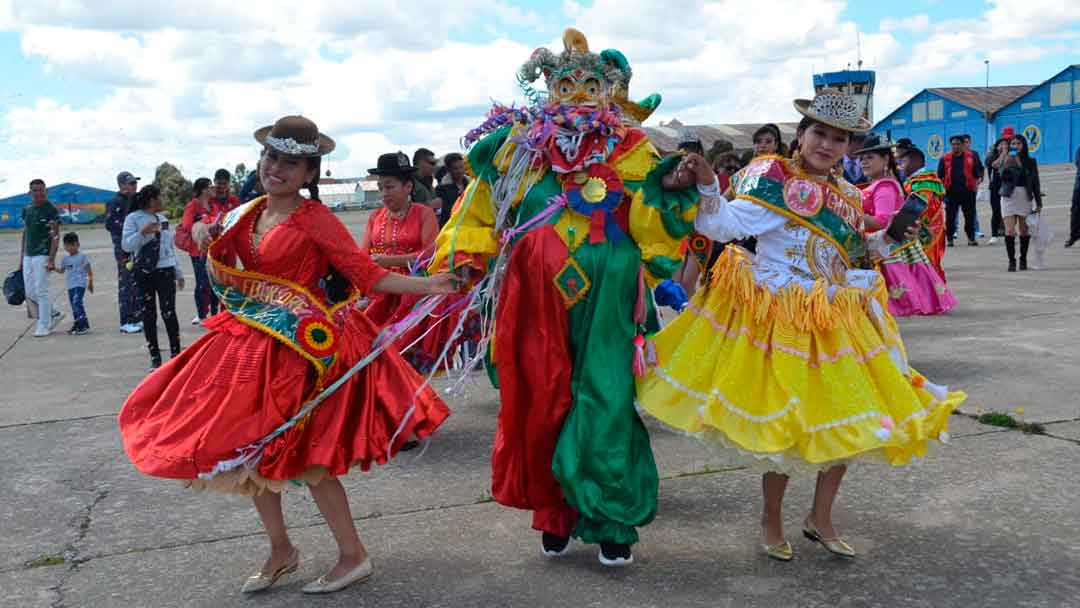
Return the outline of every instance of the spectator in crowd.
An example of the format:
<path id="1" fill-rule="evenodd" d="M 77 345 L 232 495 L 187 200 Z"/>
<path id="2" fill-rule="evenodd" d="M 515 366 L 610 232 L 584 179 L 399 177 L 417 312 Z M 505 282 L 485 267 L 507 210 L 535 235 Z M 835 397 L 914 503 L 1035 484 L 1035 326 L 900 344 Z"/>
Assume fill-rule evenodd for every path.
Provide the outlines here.
<path id="1" fill-rule="evenodd" d="M 1006 127 L 1003 131 L 1002 137 L 997 140 L 987 156 L 985 165 L 988 177 L 989 197 L 992 211 L 990 244 L 995 244 L 998 238 L 1004 236 L 1004 226 L 1001 214 L 1001 198 L 1000 194 L 1001 180 L 1000 172 L 995 165 L 997 160 L 1003 155 L 1007 154 L 1009 147 L 1009 141 L 1014 133 L 1012 127 Z"/>
<path id="2" fill-rule="evenodd" d="M 962 135 L 953 135 L 950 139 L 951 151 L 944 154 L 939 163 L 937 172 L 946 187 L 946 232 L 949 247 L 954 246 L 954 236 L 958 227 L 958 213 L 962 210 L 964 217 L 964 228 L 969 247 L 978 245 L 975 235 L 976 195 L 979 178 L 976 172 L 976 164 L 981 165 L 973 152 L 964 150 L 964 139 Z"/>
<path id="3" fill-rule="evenodd" d="M 118 275 L 118 296 L 120 323 L 120 332 L 131 334 L 141 333 L 143 329 L 140 320 L 140 302 L 135 282 L 127 266 L 130 256 L 121 246 L 123 227 L 127 216 L 130 212 L 132 200 L 136 192 L 139 179 L 126 170 L 117 175 L 118 194 L 106 204 L 105 226 L 112 239 Z"/>
<path id="4" fill-rule="evenodd" d="M 434 175 L 437 166 L 435 153 L 425 148 L 419 148 L 413 154 L 412 165 L 415 169 L 415 173 L 412 178 L 412 202 L 424 204 L 439 214 L 442 201 L 436 201 L 435 188 L 436 183 Z"/>
<path id="5" fill-rule="evenodd" d="M 254 170 L 248 173 L 240 192 L 238 193 L 238 197 L 243 204 L 265 194 L 263 188 L 258 176 L 259 174 L 259 164 L 257 163 Z"/>
<path id="6" fill-rule="evenodd" d="M 1080 147 L 1075 151 L 1074 164 L 1076 168 L 1071 203 L 1070 233 L 1065 245 L 1065 247 L 1072 247 L 1080 238 Z"/>
<path id="7" fill-rule="evenodd" d="M 58 245 L 59 211 L 49 202 L 45 181 L 35 178 L 29 185 L 31 204 L 22 211 L 23 230 L 21 243 L 22 267 L 28 317 L 37 319 L 33 337 L 44 337 L 49 335 L 63 317 L 63 313 L 53 309 L 49 294 L 49 272 L 55 270 L 55 257 Z"/>
<path id="8" fill-rule="evenodd" d="M 226 212 L 231 210 L 241 204 L 241 200 L 231 192 L 231 173 L 222 167 L 215 172 L 213 181 L 214 189 L 213 196 L 215 204 L 221 209 Z"/>
<path id="9" fill-rule="evenodd" d="M 852 184 L 861 184 L 867 182 L 855 152 L 862 148 L 867 136 L 864 134 L 853 134 L 850 139 L 847 151 L 843 157 L 842 162 L 844 178 Z"/>
<path id="10" fill-rule="evenodd" d="M 160 212 L 162 208 L 161 190 L 152 184 L 142 188 L 132 201 L 131 211 L 125 220 L 122 235 L 122 248 L 133 256 L 132 272 L 139 286 L 141 298 L 143 329 L 151 362 L 151 370 L 161 367 L 162 359 L 158 343 L 156 296 L 170 344 L 170 353 L 173 358 L 180 353 L 179 326 L 175 311 L 176 291 L 184 288 L 184 279 L 175 254 L 173 232 L 169 228 L 168 218 Z"/>
<path id="11" fill-rule="evenodd" d="M 680 138 L 676 148 L 683 153 L 691 153 L 698 154 L 703 156 L 705 152 L 703 144 L 698 136 L 688 128 L 683 128 L 680 133 Z"/>
<path id="12" fill-rule="evenodd" d="M 1026 217 L 1032 213 L 1040 213 L 1043 206 L 1038 168 L 1036 160 L 1030 157 L 1026 137 L 1016 133 L 1010 140 L 1009 151 L 996 160 L 997 167 L 1001 174 L 1001 206 L 1006 235 L 1005 240 L 1008 259 L 1008 272 L 1017 271 L 1015 240 L 1018 231 L 1020 236 L 1019 270 L 1028 270 L 1027 255 L 1031 238 Z"/>
<path id="13" fill-rule="evenodd" d="M 63 236 L 63 246 L 68 255 L 62 260 L 56 271 L 65 275 L 65 281 L 73 317 L 73 326 L 67 333 L 75 335 L 83 335 L 89 332 L 89 325 L 84 305 L 84 298 L 87 291 L 93 294 L 93 273 L 89 259 L 85 254 L 80 252 L 80 244 L 78 234 L 74 232 L 69 232 Z"/>
<path id="14" fill-rule="evenodd" d="M 719 155 L 714 166 L 714 171 L 718 176 L 721 192 L 726 192 L 729 187 L 732 176 L 740 170 L 742 166 L 739 156 L 735 151 L 729 151 Z"/>
<path id="15" fill-rule="evenodd" d="M 460 153 L 450 153 L 444 158 L 445 174 L 436 188 L 435 195 L 441 202 L 441 206 L 437 213 L 440 227 L 446 224 L 450 217 L 454 205 L 470 181 L 466 173 L 464 158 Z"/>
<path id="16" fill-rule="evenodd" d="M 176 230 L 175 239 L 176 247 L 190 254 L 195 280 L 194 296 L 197 314 L 191 321 L 191 325 L 198 325 L 209 316 L 218 313 L 219 302 L 211 287 L 207 270 L 206 251 L 202 250 L 192 237 L 195 223 L 214 224 L 218 223 L 223 219 L 224 211 L 215 200 L 211 201 L 211 180 L 204 177 L 196 180 L 193 185 L 193 198 L 185 208 L 180 225 Z"/>
<path id="17" fill-rule="evenodd" d="M 979 155 L 971 150 L 972 138 L 970 134 L 963 134 L 963 148 L 965 152 L 973 154 L 975 161 L 975 172 L 977 181 L 980 185 L 985 175 L 985 170 Z M 976 213 L 974 219 L 974 227 L 976 238 L 981 238 L 984 236 L 981 230 L 978 213 L 976 208 Z"/>
<path id="18" fill-rule="evenodd" d="M 752 139 L 756 156 L 775 154 L 784 155 L 785 151 L 779 128 L 774 123 L 767 123 L 758 128 L 754 133 Z"/>

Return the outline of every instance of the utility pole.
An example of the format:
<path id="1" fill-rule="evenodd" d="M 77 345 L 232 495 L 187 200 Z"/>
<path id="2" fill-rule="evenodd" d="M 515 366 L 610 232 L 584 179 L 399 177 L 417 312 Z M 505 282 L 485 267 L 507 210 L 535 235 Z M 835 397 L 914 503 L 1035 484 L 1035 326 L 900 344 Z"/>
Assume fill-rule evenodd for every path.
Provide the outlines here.
<path id="1" fill-rule="evenodd" d="M 991 123 L 989 82 L 990 76 L 990 62 L 988 58 L 984 60 L 985 70 L 985 101 L 986 139 L 984 147 L 988 150 L 993 144 L 993 128 Z"/>

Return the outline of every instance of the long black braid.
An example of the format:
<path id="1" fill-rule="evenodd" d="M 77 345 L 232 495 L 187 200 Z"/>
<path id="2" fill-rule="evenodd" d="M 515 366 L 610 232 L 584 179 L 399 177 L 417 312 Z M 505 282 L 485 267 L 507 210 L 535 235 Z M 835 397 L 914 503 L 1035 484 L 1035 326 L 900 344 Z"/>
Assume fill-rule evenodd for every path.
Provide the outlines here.
<path id="1" fill-rule="evenodd" d="M 348 280 L 335 268 L 331 264 L 327 273 L 322 279 L 324 291 L 330 304 L 334 304 L 346 300 L 352 291 L 352 287 Z M 308 169 L 314 169 L 314 179 L 310 182 L 303 185 L 308 190 L 310 198 L 321 202 L 318 185 L 321 173 L 321 157 L 307 157 Z"/>

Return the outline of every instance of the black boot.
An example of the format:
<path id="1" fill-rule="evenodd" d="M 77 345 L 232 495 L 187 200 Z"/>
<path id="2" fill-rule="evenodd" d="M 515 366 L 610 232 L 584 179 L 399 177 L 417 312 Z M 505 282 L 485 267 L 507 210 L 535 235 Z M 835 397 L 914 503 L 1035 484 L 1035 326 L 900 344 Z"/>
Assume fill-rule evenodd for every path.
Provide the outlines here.
<path id="1" fill-rule="evenodd" d="M 1016 237 L 1012 235 L 1005 236 L 1005 244 L 1009 262 L 1008 269 L 1009 272 L 1016 272 L 1016 258 L 1015 245 Z"/>
<path id="2" fill-rule="evenodd" d="M 1028 269 L 1027 258 L 1031 237 L 1029 236 L 1020 236 L 1020 254 L 1019 269 L 1023 271 Z"/>
<path id="3" fill-rule="evenodd" d="M 162 357 L 160 351 L 156 348 L 150 348 L 149 351 L 151 363 L 150 367 L 151 371 L 158 368 L 162 366 Z"/>

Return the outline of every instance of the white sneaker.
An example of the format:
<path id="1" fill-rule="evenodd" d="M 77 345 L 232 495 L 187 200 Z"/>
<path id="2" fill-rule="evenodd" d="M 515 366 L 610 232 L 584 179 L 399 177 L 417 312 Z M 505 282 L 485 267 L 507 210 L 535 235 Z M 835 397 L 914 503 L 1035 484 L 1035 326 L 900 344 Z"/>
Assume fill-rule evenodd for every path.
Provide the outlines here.
<path id="1" fill-rule="evenodd" d="M 197 316 L 195 316 L 191 321 L 191 325 L 196 326 L 201 324 L 202 320 L 202 319 Z"/>
<path id="2" fill-rule="evenodd" d="M 991 237 L 988 242 L 989 245 L 993 245 L 997 244 L 998 240 L 998 237 Z"/>
<path id="3" fill-rule="evenodd" d="M 129 334 L 133 334 L 141 332 L 141 327 L 136 324 L 131 323 L 127 324 L 121 325 L 120 330 L 122 333 Z"/>
<path id="4" fill-rule="evenodd" d="M 52 333 L 50 327 L 49 329 L 37 328 L 33 334 L 33 337 L 47 337 Z"/>
<path id="5" fill-rule="evenodd" d="M 49 330 L 55 329 L 66 316 L 62 311 L 53 311 L 50 323 Z"/>

